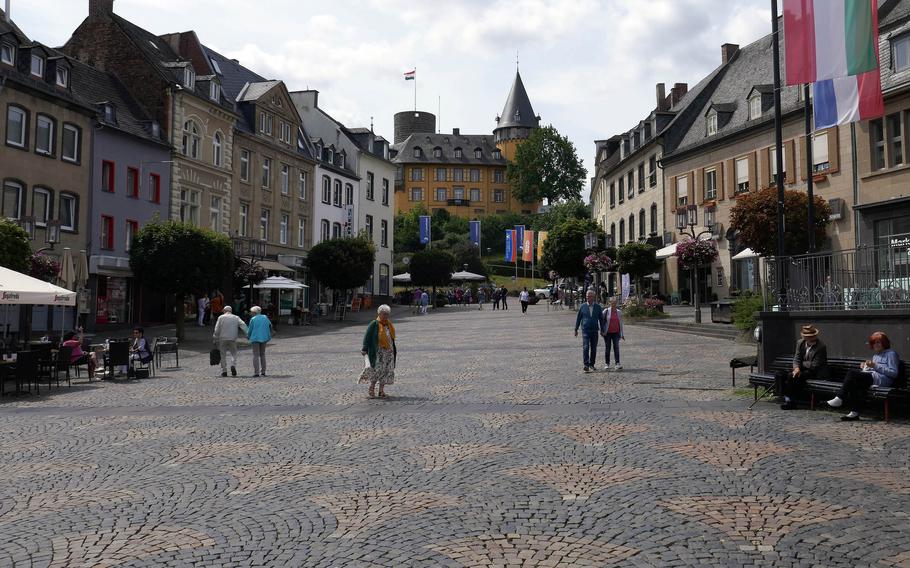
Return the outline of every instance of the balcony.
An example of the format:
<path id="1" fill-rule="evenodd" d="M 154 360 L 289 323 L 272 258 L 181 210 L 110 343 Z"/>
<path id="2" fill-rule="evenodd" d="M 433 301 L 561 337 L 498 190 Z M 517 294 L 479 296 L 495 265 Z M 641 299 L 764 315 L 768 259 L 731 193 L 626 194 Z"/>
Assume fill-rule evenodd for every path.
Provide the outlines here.
<path id="1" fill-rule="evenodd" d="M 472 204 L 469 199 L 447 199 L 447 206 L 454 206 L 458 207 L 459 206 L 468 207 Z"/>

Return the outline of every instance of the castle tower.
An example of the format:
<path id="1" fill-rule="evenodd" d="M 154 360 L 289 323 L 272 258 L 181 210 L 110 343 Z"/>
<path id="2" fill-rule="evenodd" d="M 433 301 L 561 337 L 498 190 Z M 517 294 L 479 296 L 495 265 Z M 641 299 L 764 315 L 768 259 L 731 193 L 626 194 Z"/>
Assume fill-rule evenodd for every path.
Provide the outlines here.
<path id="1" fill-rule="evenodd" d="M 504 158 L 513 161 L 518 144 L 529 137 L 534 129 L 539 127 L 540 117 L 535 114 L 519 73 L 517 70 L 515 78 L 501 115 L 496 118 L 497 125 L 493 132 L 495 145 L 500 149 Z"/>

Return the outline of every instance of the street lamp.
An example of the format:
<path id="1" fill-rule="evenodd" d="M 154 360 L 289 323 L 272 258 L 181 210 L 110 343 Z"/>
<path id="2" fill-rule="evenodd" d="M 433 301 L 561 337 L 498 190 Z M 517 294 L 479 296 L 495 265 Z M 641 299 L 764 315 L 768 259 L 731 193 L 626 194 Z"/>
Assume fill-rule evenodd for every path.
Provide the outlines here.
<path id="1" fill-rule="evenodd" d="M 694 228 L 698 223 L 698 209 L 697 205 L 693 204 L 686 207 L 681 207 L 677 209 L 677 228 L 681 234 L 691 237 L 694 241 L 698 241 L 705 234 L 711 235 L 713 230 L 713 222 L 709 223 L 713 215 L 706 214 L 706 228 L 696 234 Z M 698 264 L 696 261 L 693 271 L 694 284 L 693 282 L 695 314 L 695 323 L 702 323 L 699 290 Z"/>
<path id="2" fill-rule="evenodd" d="M 45 238 L 45 242 L 48 246 L 42 247 L 34 253 L 39 254 L 47 250 L 53 250 L 55 245 L 60 242 L 60 233 L 61 225 L 59 220 L 48 220 L 45 225 L 46 229 Z M 35 240 L 36 233 L 37 221 L 34 216 L 23 216 L 20 220 L 19 224 L 28 235 L 30 241 Z"/>
<path id="3" fill-rule="evenodd" d="M 244 256 L 248 256 L 251 267 L 256 264 L 257 259 L 264 259 L 267 253 L 267 243 L 265 240 L 236 235 L 231 238 L 235 256 L 242 259 Z M 255 284 L 251 281 L 250 286 L 249 304 L 252 305 L 255 288 Z"/>

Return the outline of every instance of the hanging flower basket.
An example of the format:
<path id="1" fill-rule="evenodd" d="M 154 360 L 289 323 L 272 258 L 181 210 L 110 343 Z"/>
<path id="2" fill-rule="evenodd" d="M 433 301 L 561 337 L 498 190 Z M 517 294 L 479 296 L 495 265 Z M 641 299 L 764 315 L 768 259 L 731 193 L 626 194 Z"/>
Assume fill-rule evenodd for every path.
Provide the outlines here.
<path id="1" fill-rule="evenodd" d="M 54 283 L 57 278 L 60 271 L 60 266 L 57 260 L 52 257 L 41 254 L 33 254 L 30 260 L 29 276 L 47 282 Z"/>
<path id="2" fill-rule="evenodd" d="M 676 250 L 676 255 L 679 261 L 684 267 L 689 268 L 702 265 L 710 265 L 718 256 L 718 252 L 716 244 L 714 240 L 688 240 L 677 243 Z"/>
<path id="3" fill-rule="evenodd" d="M 586 269 L 591 272 L 603 272 L 612 270 L 613 266 L 613 260 L 605 253 L 592 253 L 585 257 L 583 262 Z"/>

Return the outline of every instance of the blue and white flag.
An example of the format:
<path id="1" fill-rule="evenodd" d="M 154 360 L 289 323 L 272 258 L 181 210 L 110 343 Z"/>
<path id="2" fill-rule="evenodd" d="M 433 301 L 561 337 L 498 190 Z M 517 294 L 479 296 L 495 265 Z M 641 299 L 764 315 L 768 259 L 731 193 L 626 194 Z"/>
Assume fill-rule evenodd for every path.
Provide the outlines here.
<path id="1" fill-rule="evenodd" d="M 516 250 L 514 238 L 515 236 L 515 230 L 505 230 L 505 262 L 514 262 L 516 257 Z"/>
<path id="2" fill-rule="evenodd" d="M 469 238 L 473 246 L 480 247 L 481 229 L 481 221 L 477 220 L 472 220 L 474 221 L 469 221 Z"/>
<path id="3" fill-rule="evenodd" d="M 517 249 L 520 253 L 523 249 L 524 237 L 524 232 L 525 228 L 524 225 L 516 225 L 515 228 L 517 239 Z"/>
<path id="4" fill-rule="evenodd" d="M 427 215 L 419 217 L 419 236 L 421 244 L 428 244 L 431 239 L 431 217 Z"/>

